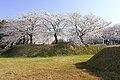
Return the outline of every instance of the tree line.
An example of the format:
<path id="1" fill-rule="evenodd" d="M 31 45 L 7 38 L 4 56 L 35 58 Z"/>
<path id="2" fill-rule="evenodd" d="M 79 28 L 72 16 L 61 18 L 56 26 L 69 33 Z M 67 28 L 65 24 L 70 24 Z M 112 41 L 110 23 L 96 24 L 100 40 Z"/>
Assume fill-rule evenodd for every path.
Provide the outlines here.
<path id="1" fill-rule="evenodd" d="M 40 12 L 32 12 L 30 13 L 23 14 L 19 16 L 15 19 L 13 20 L 9 20 L 3 23 L 2 21 L 0 24 L 0 33 L 1 37 L 0 42 L 1 46 L 3 46 L 5 47 L 20 44 L 32 44 L 36 41 L 38 40 L 39 41 L 42 43 L 50 42 L 55 41 L 55 45 L 56 43 L 57 45 L 59 37 L 69 41 L 76 43 L 78 42 L 80 44 L 87 44 L 87 42 L 85 42 L 85 39 L 90 39 L 90 37 L 96 34 L 98 35 L 98 32 L 102 32 L 100 31 L 103 30 L 112 23 L 110 22 L 109 22 L 92 14 L 82 15 L 79 13 L 68 13 L 64 14 L 60 13 L 56 13 Z M 103 36 L 99 33 L 99 34 L 101 37 Z"/>

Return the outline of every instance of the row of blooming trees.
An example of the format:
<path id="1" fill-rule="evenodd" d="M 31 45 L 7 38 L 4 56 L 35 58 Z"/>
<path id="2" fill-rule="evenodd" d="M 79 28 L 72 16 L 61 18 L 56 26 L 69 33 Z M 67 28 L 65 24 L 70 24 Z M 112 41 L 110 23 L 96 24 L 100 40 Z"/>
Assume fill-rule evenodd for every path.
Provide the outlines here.
<path id="1" fill-rule="evenodd" d="M 11 20 L 7 23 L 0 29 L 0 33 L 1 33 L 5 36 L 2 39 L 2 44 L 8 46 L 19 44 L 28 44 L 28 43 L 32 44 L 34 39 L 39 35 L 41 38 L 42 39 L 48 39 L 48 37 L 50 38 L 54 38 L 55 43 L 57 44 L 58 42 L 58 38 L 62 36 L 66 36 L 66 38 L 68 38 L 72 40 L 77 39 L 79 39 L 80 43 L 81 44 L 85 44 L 83 36 L 87 35 L 92 32 L 97 31 L 101 29 L 106 27 L 107 26 L 111 23 L 104 20 L 101 18 L 96 17 L 96 16 L 91 14 L 89 15 L 82 15 L 78 13 L 72 13 L 64 14 L 56 13 L 56 14 L 45 12 L 33 12 L 31 13 L 24 14 L 18 17 L 14 20 Z"/>

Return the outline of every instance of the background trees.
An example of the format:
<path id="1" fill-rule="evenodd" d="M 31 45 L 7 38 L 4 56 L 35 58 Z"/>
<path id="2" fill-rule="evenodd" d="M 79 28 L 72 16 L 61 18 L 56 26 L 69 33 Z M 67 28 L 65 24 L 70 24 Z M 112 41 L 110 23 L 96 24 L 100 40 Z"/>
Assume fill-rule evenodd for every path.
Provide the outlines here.
<path id="1" fill-rule="evenodd" d="M 9 46 L 17 44 L 20 40 L 22 36 L 23 32 L 22 30 L 20 31 L 18 27 L 20 27 L 18 26 L 24 27 L 20 25 L 22 25 L 22 22 L 16 21 L 10 21 L 9 23 L 5 24 L 3 28 L 1 30 L 2 35 L 3 33 L 2 44 L 3 45 Z"/>
<path id="2" fill-rule="evenodd" d="M 5 24 L 9 22 L 5 20 L 1 20 L 0 23 L 0 48 L 2 48 L 2 41 L 1 43 L 3 35 L 1 32 L 4 24 L 5 26 Z"/>
<path id="3" fill-rule="evenodd" d="M 120 40 L 120 25 L 118 24 L 116 24 L 112 26 L 104 29 L 104 30 L 101 31 L 101 36 L 104 40 L 104 43 L 106 43 L 106 42 L 110 44 L 116 44 L 117 42 L 117 45 Z"/>
<path id="4" fill-rule="evenodd" d="M 28 43 L 32 44 L 33 42 L 33 38 L 34 34 L 38 28 L 39 26 L 38 20 L 39 22 L 38 18 L 39 18 L 37 14 L 38 13 L 27 13 L 29 14 L 25 14 L 20 16 L 15 20 L 10 21 L 10 22 L 5 25 L 3 26 L 6 26 L 2 29 L 1 33 L 5 35 L 2 40 L 2 42 L 6 44 L 7 43 L 9 43 L 9 46 L 17 44 L 28 44 Z"/>
<path id="5" fill-rule="evenodd" d="M 2 39 L 2 43 L 6 45 L 26 44 L 30 43 L 31 44 L 32 44 L 36 41 L 40 42 L 41 43 L 52 43 L 54 40 L 56 44 L 58 43 L 58 39 L 62 37 L 64 34 L 64 40 L 68 40 L 72 42 L 74 42 L 78 44 L 88 44 L 84 41 L 90 37 L 88 36 L 93 36 L 88 34 L 95 34 L 95 32 L 99 32 L 100 30 L 100 29 L 104 28 L 109 25 L 110 25 L 110 22 L 108 22 L 91 14 L 89 15 L 82 15 L 78 13 L 58 14 L 54 14 L 46 12 L 33 12 L 31 13 L 27 13 L 22 15 L 18 17 L 14 20 L 10 20 L 9 23 L 8 23 L 4 25 L 5 27 L 1 29 L 1 33 L 5 36 Z M 102 36 L 102 34 L 98 34 L 101 36 Z"/>

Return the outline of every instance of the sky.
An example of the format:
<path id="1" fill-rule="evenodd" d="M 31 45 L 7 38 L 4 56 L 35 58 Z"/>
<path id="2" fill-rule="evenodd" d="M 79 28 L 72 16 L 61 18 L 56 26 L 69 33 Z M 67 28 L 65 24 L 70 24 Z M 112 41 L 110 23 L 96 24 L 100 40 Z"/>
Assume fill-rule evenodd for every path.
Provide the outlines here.
<path id="1" fill-rule="evenodd" d="M 15 19 L 17 15 L 18 16 L 24 13 L 28 13 L 34 11 L 47 11 L 53 13 L 60 13 L 58 12 L 62 13 L 77 12 L 84 15 L 85 14 L 93 14 L 106 20 L 109 21 L 113 22 L 115 24 L 120 23 L 120 0 L 0 0 L 0 19 Z"/>

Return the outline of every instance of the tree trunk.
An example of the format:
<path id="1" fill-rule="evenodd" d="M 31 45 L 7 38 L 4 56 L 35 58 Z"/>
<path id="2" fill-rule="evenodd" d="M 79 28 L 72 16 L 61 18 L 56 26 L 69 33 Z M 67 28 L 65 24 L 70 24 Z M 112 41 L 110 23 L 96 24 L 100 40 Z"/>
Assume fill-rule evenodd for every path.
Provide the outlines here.
<path id="1" fill-rule="evenodd" d="M 55 44 L 59 43 L 58 42 L 57 35 L 55 32 L 54 36 L 55 40 Z"/>
<path id="2" fill-rule="evenodd" d="M 83 41 L 83 36 L 79 36 L 80 40 L 81 40 L 81 44 L 86 45 L 84 46 L 88 47 L 88 44 L 85 44 L 84 39 Z"/>
<path id="3" fill-rule="evenodd" d="M 22 44 L 25 44 L 25 35 L 23 36 L 23 40 Z"/>
<path id="4" fill-rule="evenodd" d="M 82 36 L 80 36 L 81 44 L 85 44 Z"/>
<path id="5" fill-rule="evenodd" d="M 28 35 L 30 36 L 30 44 L 34 43 L 33 42 L 33 35 L 32 34 Z"/>
<path id="6" fill-rule="evenodd" d="M 89 45 L 84 42 L 83 37 L 81 37 L 81 42 L 85 47 L 89 47 Z"/>

